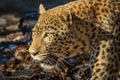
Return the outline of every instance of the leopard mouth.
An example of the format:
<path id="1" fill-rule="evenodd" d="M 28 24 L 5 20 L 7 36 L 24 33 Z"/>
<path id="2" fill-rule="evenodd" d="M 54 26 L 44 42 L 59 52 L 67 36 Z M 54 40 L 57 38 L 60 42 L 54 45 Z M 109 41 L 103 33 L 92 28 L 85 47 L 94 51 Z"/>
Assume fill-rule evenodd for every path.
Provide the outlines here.
<path id="1" fill-rule="evenodd" d="M 52 54 L 52 55 L 48 53 L 44 53 L 46 52 L 42 53 L 38 52 L 36 55 L 30 54 L 33 59 L 38 63 L 39 63 L 40 67 L 41 67 L 46 70 L 52 69 L 55 68 L 57 60 L 57 57 L 56 56 Z"/>
<path id="2" fill-rule="evenodd" d="M 55 68 L 55 65 L 49 65 L 44 63 L 40 63 L 40 66 L 43 68 L 48 70 L 51 69 Z"/>
<path id="3" fill-rule="evenodd" d="M 46 58 L 47 54 L 48 53 L 42 53 L 38 52 L 36 55 L 30 54 L 32 58 L 36 61 L 42 61 Z M 38 54 L 39 54 L 39 55 L 38 56 Z"/>

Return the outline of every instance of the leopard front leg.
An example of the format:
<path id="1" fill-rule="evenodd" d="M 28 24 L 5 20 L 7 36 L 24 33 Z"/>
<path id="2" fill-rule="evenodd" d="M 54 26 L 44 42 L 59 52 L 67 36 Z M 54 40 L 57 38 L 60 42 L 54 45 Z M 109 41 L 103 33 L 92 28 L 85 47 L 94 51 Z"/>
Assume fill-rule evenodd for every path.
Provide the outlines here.
<path id="1" fill-rule="evenodd" d="M 98 42 L 100 43 L 95 43 L 92 47 L 92 51 L 91 62 L 92 66 L 91 67 L 92 71 L 92 75 L 90 80 L 118 80 L 117 78 L 119 73 L 120 67 L 120 51 L 119 53 L 120 48 L 119 47 L 120 41 L 118 40 L 110 39 L 112 40 L 103 40 Z"/>

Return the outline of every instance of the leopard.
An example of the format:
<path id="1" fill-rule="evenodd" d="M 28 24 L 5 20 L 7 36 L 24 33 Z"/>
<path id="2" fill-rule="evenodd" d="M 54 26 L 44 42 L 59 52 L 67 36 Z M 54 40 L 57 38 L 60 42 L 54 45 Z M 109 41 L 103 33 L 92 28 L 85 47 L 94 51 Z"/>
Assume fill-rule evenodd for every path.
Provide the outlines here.
<path id="1" fill-rule="evenodd" d="M 46 69 L 51 69 L 56 67 L 57 62 L 64 61 L 64 59 L 72 57 L 84 53 L 90 54 L 90 63 L 89 61 L 91 71 L 91 75 L 90 80 L 118 80 L 118 77 L 120 69 L 120 0 L 76 0 L 78 1 L 74 1 L 46 10 L 44 6 L 40 5 L 39 9 L 41 14 L 38 19 L 32 31 L 32 41 L 29 50 L 31 56 L 34 60 L 39 61 L 41 67 L 45 68 Z"/>

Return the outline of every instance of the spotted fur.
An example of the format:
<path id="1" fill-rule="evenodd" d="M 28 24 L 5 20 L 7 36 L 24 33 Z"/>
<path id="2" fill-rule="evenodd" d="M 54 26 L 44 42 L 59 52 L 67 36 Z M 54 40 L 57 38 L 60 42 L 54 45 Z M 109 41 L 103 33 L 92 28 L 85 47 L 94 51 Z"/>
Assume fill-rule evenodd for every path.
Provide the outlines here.
<path id="1" fill-rule="evenodd" d="M 34 28 L 33 29 L 33 40 L 31 45 L 29 49 L 30 52 L 32 57 L 43 62 L 50 57 L 54 57 L 55 61 L 62 60 L 76 55 L 82 52 L 83 52 L 87 53 L 92 55 L 91 56 L 90 62 L 92 66 L 91 67 L 92 71 L 91 80 L 117 80 L 120 68 L 120 0 L 80 0 L 72 2 L 71 2 L 67 4 L 56 7 L 43 12 L 42 13 L 39 18 Z"/>

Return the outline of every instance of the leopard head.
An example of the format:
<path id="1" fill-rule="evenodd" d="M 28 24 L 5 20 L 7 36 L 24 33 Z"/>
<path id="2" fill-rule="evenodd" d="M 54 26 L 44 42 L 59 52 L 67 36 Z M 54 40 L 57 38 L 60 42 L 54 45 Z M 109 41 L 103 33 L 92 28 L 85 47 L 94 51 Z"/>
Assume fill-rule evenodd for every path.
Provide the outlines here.
<path id="1" fill-rule="evenodd" d="M 71 18 L 71 14 L 70 16 L 69 11 L 65 10 L 66 11 L 62 10 L 61 12 L 56 12 L 55 14 L 55 10 L 54 8 L 46 11 L 44 7 L 42 6 L 40 6 L 40 9 L 44 9 L 39 11 L 41 11 L 41 14 L 39 18 L 32 31 L 32 42 L 29 48 L 30 55 L 34 58 L 32 59 L 34 59 L 41 62 L 41 65 L 43 65 L 43 63 L 47 64 L 54 65 L 58 62 L 56 61 L 61 61 L 66 58 L 67 58 L 75 55 L 77 55 L 72 53 L 75 52 L 77 53 L 77 48 L 79 47 L 76 39 L 75 35 L 70 27 L 69 27 L 72 23 Z M 59 8 L 61 9 L 60 6 Z M 44 65 L 43 67 L 45 67 Z"/>

